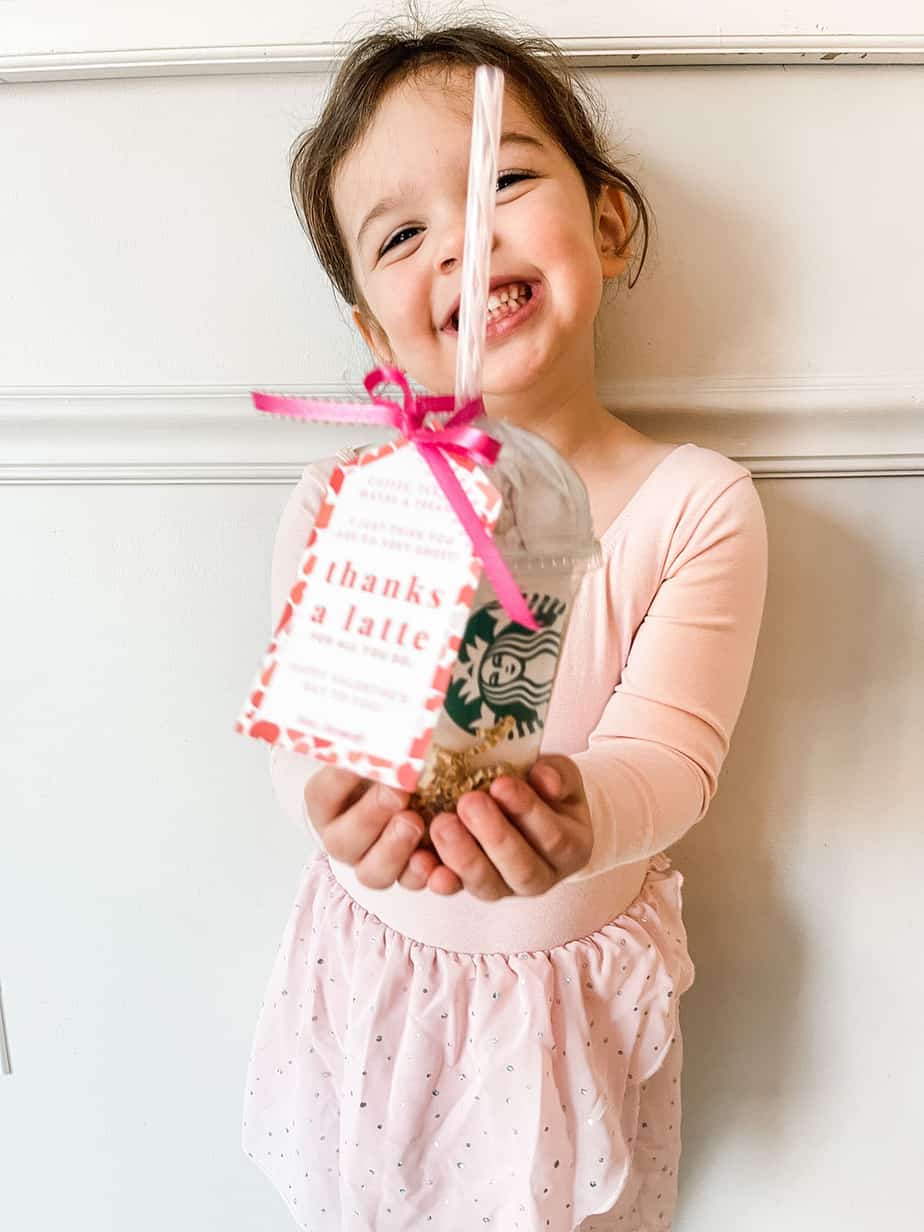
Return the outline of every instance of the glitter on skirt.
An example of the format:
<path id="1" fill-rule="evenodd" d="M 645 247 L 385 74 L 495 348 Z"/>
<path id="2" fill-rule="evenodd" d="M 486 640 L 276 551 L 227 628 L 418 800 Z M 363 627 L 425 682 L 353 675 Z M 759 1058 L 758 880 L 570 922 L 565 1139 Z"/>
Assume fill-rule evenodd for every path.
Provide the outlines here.
<path id="1" fill-rule="evenodd" d="M 509 1232 L 661 1232 L 671 1228 L 680 1150 L 680 1035 L 677 1001 L 695 977 L 682 920 L 681 875 L 663 854 L 652 858 L 640 893 L 623 913 L 596 932 L 544 951 L 467 954 L 410 940 L 365 910 L 337 882 L 322 852 L 307 863 L 259 1014 L 245 1083 L 242 1146 L 280 1193 L 299 1227 L 310 1232 L 464 1232 L 487 1228 Z"/>

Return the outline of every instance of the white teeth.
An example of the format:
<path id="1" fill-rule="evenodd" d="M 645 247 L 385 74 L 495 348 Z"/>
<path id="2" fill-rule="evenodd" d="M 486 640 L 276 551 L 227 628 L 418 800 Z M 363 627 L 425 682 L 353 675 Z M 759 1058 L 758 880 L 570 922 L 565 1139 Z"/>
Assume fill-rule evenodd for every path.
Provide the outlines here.
<path id="1" fill-rule="evenodd" d="M 496 319 L 502 316 L 509 315 L 525 302 L 527 298 L 527 284 L 512 283 L 491 293 L 487 301 L 487 315 L 490 320 Z M 458 310 L 452 318 L 453 326 L 458 328 Z"/>
<path id="2" fill-rule="evenodd" d="M 508 307 L 512 309 L 517 307 L 522 296 L 525 300 L 526 288 L 524 284 L 514 283 L 491 293 L 487 302 L 487 311 L 489 316 L 497 314 L 499 309 Z"/>

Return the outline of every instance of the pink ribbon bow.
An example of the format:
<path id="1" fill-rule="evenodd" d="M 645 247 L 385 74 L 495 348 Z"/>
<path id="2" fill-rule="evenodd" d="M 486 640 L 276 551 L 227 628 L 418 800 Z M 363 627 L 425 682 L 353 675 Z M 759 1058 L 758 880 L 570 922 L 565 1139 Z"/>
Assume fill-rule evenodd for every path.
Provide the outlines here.
<path id="1" fill-rule="evenodd" d="M 471 541 L 506 612 L 517 623 L 535 632 L 540 627 L 529 610 L 517 585 L 493 540 L 486 533 L 467 496 L 442 451 L 463 455 L 489 466 L 495 462 L 502 444 L 482 431 L 465 425 L 483 413 L 483 402 L 479 396 L 461 408 L 439 429 L 425 423 L 427 413 L 452 411 L 455 404 L 451 396 L 415 395 L 402 371 L 392 367 L 380 367 L 369 372 L 363 380 L 373 403 L 324 401 L 252 392 L 251 397 L 257 410 L 310 421 L 390 424 L 415 445 L 429 466 Z M 404 392 L 403 406 L 375 394 L 378 385 L 396 383 Z"/>

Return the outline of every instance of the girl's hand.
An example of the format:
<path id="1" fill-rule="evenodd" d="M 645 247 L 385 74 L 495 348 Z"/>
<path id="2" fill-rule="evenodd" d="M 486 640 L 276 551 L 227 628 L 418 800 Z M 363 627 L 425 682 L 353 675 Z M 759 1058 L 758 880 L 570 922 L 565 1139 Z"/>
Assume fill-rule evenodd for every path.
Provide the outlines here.
<path id="1" fill-rule="evenodd" d="M 304 796 L 309 816 L 325 848 L 334 859 L 352 866 L 360 883 L 372 889 L 387 889 L 399 878 L 411 888 L 417 888 L 417 880 L 406 873 L 408 861 L 424 833 L 424 823 L 419 814 L 405 808 L 410 793 L 372 782 L 340 767 L 325 766 L 310 778 L 305 787 Z M 426 865 L 428 873 L 437 862 L 433 856 Z"/>
<path id="2" fill-rule="evenodd" d="M 529 772 L 528 781 L 505 775 L 492 782 L 488 790 L 466 793 L 457 803 L 457 814 L 443 813 L 433 819 L 429 834 L 443 862 L 430 871 L 427 887 L 437 893 L 453 894 L 463 887 L 479 899 L 494 900 L 510 895 L 539 896 L 567 876 L 585 866 L 590 858 L 593 842 L 592 824 L 580 772 L 575 762 L 563 755 L 550 755 L 539 759 Z M 409 889 L 417 884 L 409 873 Z"/>

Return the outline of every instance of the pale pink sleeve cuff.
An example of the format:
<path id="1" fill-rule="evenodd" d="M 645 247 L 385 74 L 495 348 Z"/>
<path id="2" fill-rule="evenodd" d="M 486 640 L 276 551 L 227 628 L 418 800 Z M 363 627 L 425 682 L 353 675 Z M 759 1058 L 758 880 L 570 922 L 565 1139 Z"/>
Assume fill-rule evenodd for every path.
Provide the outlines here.
<path id="1" fill-rule="evenodd" d="M 307 810 L 304 793 L 305 787 L 312 777 L 322 768 L 324 763 L 317 761 L 309 756 L 278 746 L 270 746 L 270 773 L 273 791 L 284 814 L 294 824 L 305 831 L 315 845 L 321 846 L 321 839 L 312 822 Z"/>
<path id="2" fill-rule="evenodd" d="M 615 867 L 645 859 L 669 847 L 706 813 L 710 799 L 703 775 L 689 759 L 675 750 L 638 740 L 617 739 L 607 742 L 607 747 L 574 754 L 573 759 L 580 769 L 591 816 L 594 820 L 594 844 L 589 863 L 564 880 L 571 882 L 581 881 Z"/>

